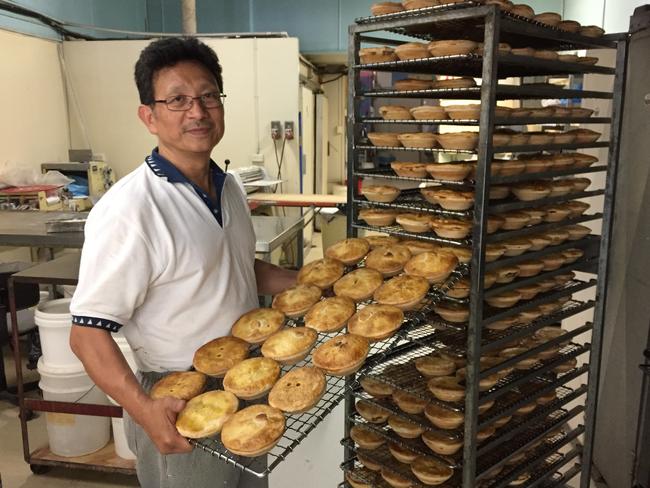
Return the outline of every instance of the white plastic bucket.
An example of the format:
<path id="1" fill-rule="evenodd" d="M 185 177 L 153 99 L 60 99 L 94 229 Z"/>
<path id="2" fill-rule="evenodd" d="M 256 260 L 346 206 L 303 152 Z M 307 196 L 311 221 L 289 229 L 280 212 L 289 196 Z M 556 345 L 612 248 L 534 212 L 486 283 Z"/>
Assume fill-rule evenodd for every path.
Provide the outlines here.
<path id="1" fill-rule="evenodd" d="M 76 285 L 61 285 L 61 287 L 62 293 L 64 298 L 72 298 L 76 289 Z"/>
<path id="2" fill-rule="evenodd" d="M 34 328 L 35 326 L 34 317 L 36 306 L 27 309 L 19 310 L 17 312 L 17 318 L 19 334 L 22 334 Z M 49 300 L 49 293 L 46 291 L 39 291 L 40 295 L 39 304 Z M 12 324 L 10 312 L 7 312 L 6 317 L 7 330 L 10 335 Z"/>
<path id="3" fill-rule="evenodd" d="M 135 454 L 129 449 L 125 430 L 123 418 L 114 418 L 111 419 L 115 451 L 120 458 L 132 460 L 136 458 Z M 118 407 L 120 405 L 110 397 L 108 397 L 109 401 Z"/>
<path id="4" fill-rule="evenodd" d="M 70 347 L 69 342 L 71 327 L 71 315 L 69 310 L 71 299 L 65 298 L 45 302 L 38 305 L 35 312 L 35 322 L 39 329 L 43 358 L 43 360 L 47 366 L 58 367 L 71 367 L 83 370 L 83 366 Z"/>
<path id="5" fill-rule="evenodd" d="M 46 424 L 51 452 L 57 455 L 65 457 L 73 457 L 85 455 L 96 451 L 106 446 L 110 439 L 110 422 L 108 417 L 69 414 L 47 412 L 46 417 Z M 109 404 L 107 397 L 92 381 L 82 367 L 56 367 L 46 364 L 41 357 L 38 362 L 38 370 L 41 377 L 39 384 L 45 400 L 107 405 Z"/>

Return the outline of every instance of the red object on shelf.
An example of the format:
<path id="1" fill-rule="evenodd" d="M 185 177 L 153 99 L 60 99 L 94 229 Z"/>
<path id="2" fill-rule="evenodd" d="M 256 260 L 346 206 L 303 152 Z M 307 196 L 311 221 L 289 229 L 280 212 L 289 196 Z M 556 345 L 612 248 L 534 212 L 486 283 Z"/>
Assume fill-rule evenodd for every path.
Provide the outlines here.
<path id="1" fill-rule="evenodd" d="M 57 190 L 64 185 L 29 185 L 27 186 L 17 186 L 0 189 L 0 195 L 16 195 L 30 193 L 37 193 L 41 191 L 50 192 Z"/>

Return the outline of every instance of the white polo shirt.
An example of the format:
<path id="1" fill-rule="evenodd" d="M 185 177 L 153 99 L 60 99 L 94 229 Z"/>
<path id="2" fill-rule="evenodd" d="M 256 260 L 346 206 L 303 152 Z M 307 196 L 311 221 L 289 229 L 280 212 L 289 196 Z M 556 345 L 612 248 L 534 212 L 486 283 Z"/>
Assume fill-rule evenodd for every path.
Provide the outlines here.
<path id="1" fill-rule="evenodd" d="M 114 185 L 90 212 L 86 225 L 78 283 L 71 305 L 74 324 L 122 332 L 135 353 L 140 369 L 144 371 L 188 370 L 191 366 L 194 351 L 208 340 L 228 334 L 231 326 L 242 314 L 258 306 L 254 268 L 255 252 L 255 237 L 246 198 L 232 176 L 226 175 L 211 161 L 212 174 L 220 205 L 214 205 L 204 193 L 154 150 L 141 166 Z"/>

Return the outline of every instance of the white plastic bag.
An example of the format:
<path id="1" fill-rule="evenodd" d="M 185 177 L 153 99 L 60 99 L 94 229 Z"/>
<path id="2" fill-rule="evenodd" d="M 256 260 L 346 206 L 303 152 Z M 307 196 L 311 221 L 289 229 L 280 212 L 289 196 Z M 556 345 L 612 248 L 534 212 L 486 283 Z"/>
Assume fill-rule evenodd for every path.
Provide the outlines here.
<path id="1" fill-rule="evenodd" d="M 6 162 L 0 165 L 0 188 L 16 186 L 43 185 L 66 185 L 74 181 L 58 171 L 49 171 L 43 175 L 38 169 L 31 167 L 26 167 L 16 163 Z"/>

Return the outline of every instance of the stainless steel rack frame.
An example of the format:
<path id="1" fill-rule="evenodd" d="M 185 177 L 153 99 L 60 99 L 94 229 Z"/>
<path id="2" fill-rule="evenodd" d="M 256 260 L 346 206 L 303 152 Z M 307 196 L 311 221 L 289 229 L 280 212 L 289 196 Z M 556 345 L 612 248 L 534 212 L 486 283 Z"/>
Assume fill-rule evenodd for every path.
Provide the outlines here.
<path id="1" fill-rule="evenodd" d="M 585 412 L 584 425 L 567 432 L 521 462 L 506 469 L 486 486 L 493 488 L 505 486 L 525 472 L 533 474 L 522 486 L 560 486 L 581 472 L 581 488 L 589 487 L 600 363 L 610 240 L 627 60 L 628 34 L 590 38 L 567 32 L 501 11 L 498 6 L 471 1 L 358 19 L 349 29 L 348 152 L 348 236 L 356 236 L 360 230 L 378 231 L 411 239 L 427 240 L 449 246 L 471 248 L 469 314 L 468 324 L 449 324 L 434 315 L 429 318 L 430 332 L 410 337 L 412 343 L 387 350 L 359 373 L 379 380 L 385 365 L 406 363 L 404 359 L 442 349 L 466 356 L 466 402 L 445 407 L 465 412 L 464 427 L 454 434 L 472 440 L 480 430 L 531 401 L 526 395 L 511 396 L 528 389 L 531 381 L 538 386 L 537 396 L 558 388 L 557 409 L 587 394 L 583 404 L 563 412 L 573 415 Z M 365 127 L 389 127 L 393 124 L 479 126 L 479 141 L 476 151 L 371 146 L 363 135 Z M 433 183 L 451 188 L 474 189 L 474 209 L 464 212 L 447 211 L 407 193 L 393 204 L 378 204 L 364 200 L 358 193 L 359 180 L 367 177 Z M 380 98 L 393 99 L 479 99 L 482 109 L 479 120 L 386 120 L 360 115 L 361 101 Z M 477 157 L 474 180 L 458 182 L 400 177 L 380 167 L 356 167 L 361 154 L 367 162 L 383 151 L 400 152 L 429 160 L 445 153 Z M 591 167 L 491 177 L 491 162 L 494 154 L 570 150 L 608 147 L 608 161 Z M 611 124 L 610 140 L 591 143 L 508 146 L 492 146 L 494 127 L 530 124 Z M 445 217 L 472 219 L 472 235 L 462 239 L 444 239 L 431 232 L 421 234 L 406 231 L 399 226 L 373 227 L 357 219 L 360 207 L 392 208 L 437 214 Z M 487 234 L 487 214 L 528 208 L 593 196 L 603 196 L 603 211 L 560 222 Z M 588 118 L 496 118 L 495 101 L 545 98 L 588 98 L 612 100 L 612 116 Z M 591 173 L 606 173 L 606 187 L 532 202 L 489 200 L 490 185 Z M 361 63 L 359 55 L 361 44 L 398 45 L 408 37 L 416 40 L 467 39 L 483 42 L 483 53 L 375 63 Z M 593 220 L 602 220 L 602 234 L 487 263 L 485 259 L 486 244 Z M 533 414 L 480 446 L 475 442 L 465 442 L 457 473 L 444 486 L 471 488 L 488 472 L 484 458 L 498 451 L 500 456 L 495 465 L 506 463 L 516 452 L 503 452 L 502 445 L 525 432 L 539 417 Z M 572 332 L 483 372 L 478 362 L 482 352 L 493 351 L 514 340 L 529 336 L 540 328 L 592 309 L 594 318 Z M 371 71 L 482 77 L 480 87 L 400 91 L 388 89 L 362 89 L 359 73 Z M 584 258 L 536 278 L 527 278 L 486 292 L 483 287 L 485 272 L 537 258 L 575 246 L 585 251 Z M 506 310 L 486 307 L 483 298 L 571 270 L 595 274 L 593 280 L 572 282 Z M 500 41 L 516 47 L 561 50 L 603 48 L 616 50 L 615 68 L 554 61 L 497 52 Z M 613 91 L 566 90 L 558 87 L 533 85 L 508 86 L 497 83 L 500 77 L 590 73 L 614 76 Z M 489 391 L 479 393 L 479 380 L 505 365 L 511 365 L 590 330 L 592 343 L 566 345 L 557 360 L 541 361 L 529 371 L 516 371 Z M 502 331 L 487 330 L 484 326 L 563 297 L 570 298 L 559 310 L 537 320 Z M 349 437 L 350 425 L 364 422 L 354 411 L 354 398 L 367 398 L 354 379 L 347 379 L 345 459 L 342 468 L 347 471 L 357 467 L 355 448 Z M 555 375 L 553 368 L 567 359 L 588 353 L 588 362 L 566 373 Z M 431 400 L 432 396 L 401 375 L 398 387 Z M 573 292 L 595 288 L 596 299 L 583 302 L 571 299 Z M 566 389 L 566 382 L 588 373 L 588 382 L 576 390 Z M 584 445 L 564 453 L 558 449 L 584 434 Z M 494 414 L 479 416 L 479 405 L 495 399 Z M 377 476 L 367 481 L 375 487 L 388 486 Z M 380 458 L 383 466 L 393 467 L 390 456 Z M 391 413 L 415 419 L 394 407 Z M 372 427 L 384 436 L 392 434 L 381 427 Z M 581 461 L 560 474 L 577 457 Z M 370 400 L 387 409 L 389 404 Z"/>

